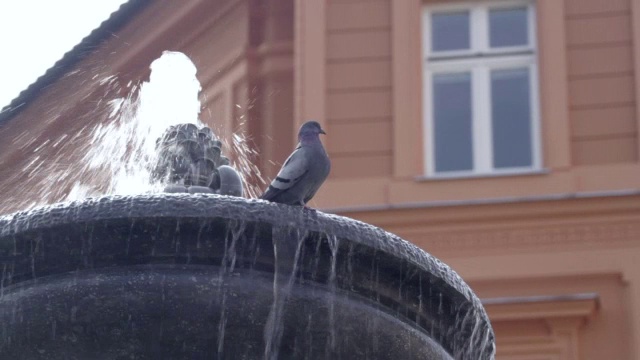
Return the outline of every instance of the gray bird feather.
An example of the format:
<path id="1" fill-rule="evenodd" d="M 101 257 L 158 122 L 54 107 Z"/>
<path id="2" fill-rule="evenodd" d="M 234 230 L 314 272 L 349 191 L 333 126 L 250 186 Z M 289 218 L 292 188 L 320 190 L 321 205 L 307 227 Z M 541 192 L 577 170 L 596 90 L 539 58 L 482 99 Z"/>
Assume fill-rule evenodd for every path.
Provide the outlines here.
<path id="1" fill-rule="evenodd" d="M 326 134 L 316 121 L 307 121 L 300 129 L 298 135 L 299 143 L 293 152 L 287 159 L 278 174 L 260 198 L 274 202 L 292 205 L 305 205 L 315 194 L 327 177 L 330 171 L 330 160 L 319 138 L 319 134 Z"/>

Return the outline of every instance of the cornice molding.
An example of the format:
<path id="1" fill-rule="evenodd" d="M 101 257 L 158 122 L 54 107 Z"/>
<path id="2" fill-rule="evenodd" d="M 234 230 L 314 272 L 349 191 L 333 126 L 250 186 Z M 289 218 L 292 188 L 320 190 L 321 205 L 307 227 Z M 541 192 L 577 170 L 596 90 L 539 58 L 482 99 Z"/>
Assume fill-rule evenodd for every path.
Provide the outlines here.
<path id="1" fill-rule="evenodd" d="M 530 358 L 568 359 L 575 360 L 579 359 L 580 348 L 579 343 L 580 328 L 596 315 L 599 307 L 599 298 L 597 294 L 578 294 L 553 297 L 514 298 L 488 299 L 482 301 L 492 323 L 504 322 L 519 323 L 526 321 L 545 321 L 550 333 L 546 336 L 530 336 L 498 337 L 498 356 L 508 358 Z"/>
<path id="2" fill-rule="evenodd" d="M 507 203 L 396 209 L 348 214 L 357 219 L 370 223 L 392 232 L 439 256 L 456 257 L 483 254 L 502 254 L 532 251 L 571 251 L 589 249 L 636 248 L 640 246 L 640 194 L 634 193 L 625 195 Z"/>
<path id="3" fill-rule="evenodd" d="M 445 254 L 449 257 L 468 256 L 471 252 L 475 255 L 489 253 L 493 255 L 526 251 L 564 251 L 588 249 L 608 249 L 624 247 L 640 247 L 640 223 L 636 220 L 630 221 L 617 221 L 596 223 L 590 222 L 586 223 L 566 224 L 544 227 L 540 226 L 510 229 L 473 230 L 441 233 L 433 232 L 415 236 L 399 233 L 408 239 L 431 252 L 441 255 Z"/>
<path id="4" fill-rule="evenodd" d="M 505 321 L 540 320 L 552 321 L 556 319 L 566 319 L 570 318 L 582 320 L 587 320 L 593 317 L 599 307 L 599 296 L 596 294 L 574 294 L 576 295 L 551 296 L 540 297 L 516 298 L 484 299 L 482 302 L 489 315 L 492 322 Z"/>
<path id="5" fill-rule="evenodd" d="M 502 199 L 487 199 L 483 201 L 474 201 L 445 204 L 433 203 L 429 202 L 402 207 L 398 205 L 386 208 L 356 211 L 343 214 L 351 217 L 385 228 L 390 227 L 395 229 L 410 228 L 422 228 L 427 229 L 449 224 L 459 227 L 464 224 L 481 224 L 485 227 L 497 224 L 523 220 L 539 223 L 542 221 L 557 222 L 564 219 L 577 220 L 588 218 L 623 215 L 628 216 L 637 216 L 640 220 L 640 191 L 577 197 L 529 199 L 525 198 L 500 201 Z"/>

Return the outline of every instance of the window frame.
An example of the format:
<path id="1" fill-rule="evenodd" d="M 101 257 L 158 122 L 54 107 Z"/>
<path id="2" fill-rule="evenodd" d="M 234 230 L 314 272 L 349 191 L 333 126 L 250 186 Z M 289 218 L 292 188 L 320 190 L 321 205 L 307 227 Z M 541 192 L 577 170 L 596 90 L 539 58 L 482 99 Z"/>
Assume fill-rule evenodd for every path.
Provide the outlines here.
<path id="1" fill-rule="evenodd" d="M 490 1 L 447 4 L 424 5 L 422 16 L 422 29 L 423 49 L 422 53 L 423 75 L 423 96 L 424 112 L 423 117 L 425 146 L 424 167 L 427 178 L 457 178 L 535 173 L 542 169 L 542 156 L 538 56 L 536 36 L 536 23 L 535 0 L 514 0 Z M 494 168 L 493 163 L 493 150 L 491 104 L 491 71 L 495 69 L 517 69 L 529 68 L 529 101 L 531 109 L 530 135 L 531 139 L 531 165 L 522 167 Z M 471 76 L 472 116 L 472 149 L 473 169 L 469 170 L 435 172 L 435 149 L 433 87 L 433 76 L 440 73 L 454 73 L 456 72 L 469 72 Z M 431 52 L 431 14 L 446 13 L 467 10 L 470 15 L 470 50 L 441 51 L 436 53 Z M 528 17 L 528 44 L 524 46 L 501 47 L 491 50 L 489 46 L 489 11 L 495 9 L 508 9 L 526 6 Z"/>

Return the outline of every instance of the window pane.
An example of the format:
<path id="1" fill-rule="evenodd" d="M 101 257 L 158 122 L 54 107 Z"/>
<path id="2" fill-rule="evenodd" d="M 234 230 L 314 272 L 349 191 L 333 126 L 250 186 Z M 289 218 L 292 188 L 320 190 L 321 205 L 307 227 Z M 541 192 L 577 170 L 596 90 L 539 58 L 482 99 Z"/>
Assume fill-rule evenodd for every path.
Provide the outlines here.
<path id="1" fill-rule="evenodd" d="M 473 166 L 472 146 L 471 81 L 471 75 L 467 73 L 445 74 L 434 75 L 433 80 L 434 133 L 435 143 L 435 168 L 436 172 L 464 170 L 471 170 Z"/>
<path id="2" fill-rule="evenodd" d="M 490 47 L 525 46 L 528 44 L 528 23 L 527 8 L 519 8 L 515 9 L 498 9 L 490 10 L 489 17 Z"/>
<path id="3" fill-rule="evenodd" d="M 432 26 L 431 30 L 432 42 L 432 51 L 441 51 L 462 50 L 470 48 L 470 36 L 469 11 L 460 12 L 432 14 Z"/>
<path id="4" fill-rule="evenodd" d="M 491 99 L 493 146 L 493 160 L 495 168 L 523 167 L 532 165 L 531 122 L 530 83 L 530 76 L 528 68 L 520 69 L 496 70 L 491 72 Z"/>

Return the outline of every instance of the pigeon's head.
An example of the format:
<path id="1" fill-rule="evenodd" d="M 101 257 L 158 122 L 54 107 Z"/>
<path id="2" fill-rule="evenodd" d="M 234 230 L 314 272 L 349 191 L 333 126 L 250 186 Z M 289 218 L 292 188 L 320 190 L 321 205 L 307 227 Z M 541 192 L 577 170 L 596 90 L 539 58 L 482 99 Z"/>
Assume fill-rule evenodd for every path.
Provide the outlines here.
<path id="1" fill-rule="evenodd" d="M 299 139 L 308 138 L 317 138 L 319 134 L 326 134 L 317 121 L 306 121 L 301 127 L 298 135 Z"/>

